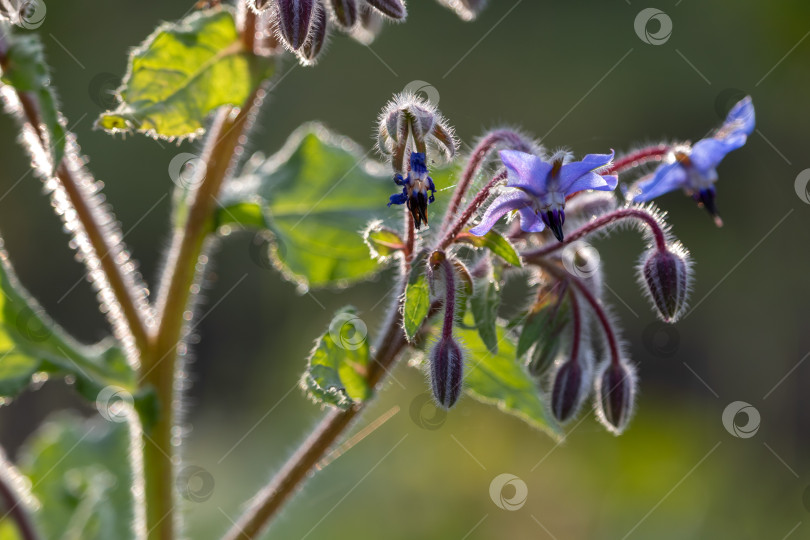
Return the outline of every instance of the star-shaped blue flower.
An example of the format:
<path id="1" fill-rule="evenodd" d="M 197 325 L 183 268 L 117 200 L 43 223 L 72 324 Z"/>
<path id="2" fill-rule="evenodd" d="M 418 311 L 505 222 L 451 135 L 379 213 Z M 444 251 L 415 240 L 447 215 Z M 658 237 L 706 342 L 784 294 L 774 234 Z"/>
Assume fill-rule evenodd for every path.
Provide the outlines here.
<path id="1" fill-rule="evenodd" d="M 432 179 L 428 175 L 425 153 L 412 152 L 410 158 L 410 171 L 404 179 L 399 173 L 395 178 L 395 183 L 403 187 L 402 192 L 391 196 L 387 206 L 406 204 L 413 217 L 416 230 L 420 229 L 422 223 L 428 226 L 428 214 L 427 205 L 435 201 L 435 186 Z"/>
<path id="2" fill-rule="evenodd" d="M 560 242 L 564 237 L 562 227 L 566 217 L 564 212 L 566 197 L 580 191 L 588 189 L 606 191 L 616 189 L 617 176 L 597 173 L 612 161 L 614 154 L 588 154 L 580 161 L 565 163 L 563 154 L 554 155 L 548 163 L 535 155 L 513 150 L 502 150 L 499 157 L 507 170 L 507 188 L 514 188 L 496 198 L 487 209 L 480 223 L 469 232 L 479 236 L 486 234 L 502 216 L 512 211 L 519 211 L 522 230 L 528 232 L 542 232 L 547 226 Z"/>
<path id="3" fill-rule="evenodd" d="M 755 113 L 750 95 L 738 102 L 730 111 L 721 127 L 712 135 L 699 141 L 691 147 L 687 145 L 675 148 L 661 165 L 650 175 L 639 182 L 636 187 L 637 192 L 632 199 L 636 202 L 645 202 L 676 189 L 681 188 L 709 211 L 718 225 L 723 224 L 717 215 L 714 184 L 718 178 L 716 167 L 728 153 L 743 146 L 755 127 Z"/>

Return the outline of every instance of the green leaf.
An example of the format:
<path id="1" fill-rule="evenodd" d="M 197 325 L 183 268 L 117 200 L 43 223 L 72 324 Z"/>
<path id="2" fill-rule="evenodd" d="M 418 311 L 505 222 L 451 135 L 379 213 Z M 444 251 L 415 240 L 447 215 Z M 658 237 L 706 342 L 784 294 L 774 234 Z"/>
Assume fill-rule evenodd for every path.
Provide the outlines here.
<path id="1" fill-rule="evenodd" d="M 162 25 L 131 53 L 126 77 L 118 93 L 121 102 L 115 111 L 102 113 L 96 125 L 110 132 L 127 132 L 133 130 L 171 139 L 198 135 L 204 131 L 206 119 L 211 112 L 224 105 L 242 106 L 261 81 L 271 76 L 274 70 L 269 60 L 255 56 L 244 48 L 237 29 L 232 11 L 223 7 L 210 10 L 197 12 L 176 23 Z"/>
<path id="2" fill-rule="evenodd" d="M 483 236 L 476 236 L 466 231 L 461 233 L 457 236 L 457 240 L 463 242 L 468 243 L 479 248 L 487 248 L 493 253 L 501 258 L 512 266 L 520 267 L 522 266 L 519 254 L 511 243 L 497 231 L 492 230 Z"/>
<path id="3" fill-rule="evenodd" d="M 0 397 L 13 397 L 29 385 L 38 373 L 72 376 L 76 381 L 77 390 L 90 400 L 95 400 L 99 391 L 106 386 L 118 386 L 131 393 L 135 392 L 136 384 L 134 371 L 128 364 L 122 351 L 110 340 L 94 346 L 85 346 L 77 343 L 49 318 L 38 304 L 23 288 L 14 274 L 0 240 L 0 332 Z"/>
<path id="4" fill-rule="evenodd" d="M 498 308 L 500 304 L 500 293 L 497 282 L 492 281 L 479 282 L 476 292 L 471 298 L 471 309 L 478 332 L 481 339 L 491 353 L 497 353 L 498 349 L 497 320 Z"/>
<path id="5" fill-rule="evenodd" d="M 420 252 L 413 262 L 406 286 L 403 313 L 404 330 L 408 341 L 412 342 L 429 313 L 430 307 L 430 289 L 426 274 L 426 266 L 427 252 Z"/>
<path id="6" fill-rule="evenodd" d="M 133 539 L 134 503 L 131 488 L 133 472 L 129 464 L 129 457 L 131 450 L 129 429 L 126 423 L 107 422 L 99 418 L 87 421 L 63 413 L 42 426 L 23 446 L 19 466 L 20 472 L 30 479 L 32 495 L 38 500 L 38 508 L 33 517 L 44 538 L 79 539 L 86 540 Z"/>
<path id="7" fill-rule="evenodd" d="M 364 240 L 370 251 L 372 258 L 379 260 L 385 260 L 392 255 L 405 248 L 405 243 L 396 231 L 383 226 L 380 221 L 372 221 L 366 229 L 363 236 Z"/>
<path id="8" fill-rule="evenodd" d="M 327 331 L 318 339 L 309 359 L 307 370 L 302 379 L 301 386 L 314 401 L 343 409 L 347 409 L 367 399 L 372 394 L 366 378 L 370 355 L 366 325 L 357 315 L 356 309 L 350 307 L 345 307 L 336 313 Z"/>
<path id="9" fill-rule="evenodd" d="M 396 188 L 387 169 L 380 164 L 367 161 L 358 147 L 345 138 L 334 135 L 320 125 L 307 125 L 296 131 L 279 153 L 267 159 L 257 155 L 246 165 L 241 178 L 227 186 L 223 197 L 230 201 L 251 200 L 258 196 L 263 200 L 265 215 L 275 239 L 275 247 L 271 250 L 274 262 L 287 278 L 306 286 L 341 286 L 368 277 L 381 269 L 380 263 L 371 258 L 361 232 L 370 220 L 386 213 L 386 202 Z"/>
<path id="10" fill-rule="evenodd" d="M 497 329 L 498 352 L 493 354 L 488 349 L 475 329 L 457 328 L 456 335 L 463 343 L 469 355 L 464 382 L 466 392 L 472 397 L 483 402 L 495 404 L 498 408 L 523 420 L 535 428 L 543 430 L 556 438 L 562 436 L 562 431 L 553 418 L 534 380 L 515 358 L 515 344 L 501 327 Z M 470 327 L 474 323 L 469 315 L 465 321 Z"/>
<path id="11" fill-rule="evenodd" d="M 528 367 L 530 373 L 536 376 L 541 376 L 550 368 L 559 351 L 565 328 L 570 320 L 570 302 L 565 289 L 556 284 L 551 287 L 540 291 L 541 299 L 533 305 L 527 314 L 521 317 L 516 326 L 522 326 L 515 357 L 520 360 L 525 354 L 530 352 Z"/>
<path id="12" fill-rule="evenodd" d="M 224 202 L 218 209 L 216 215 L 216 229 L 222 229 L 223 227 L 243 229 L 267 229 L 269 225 L 264 213 L 261 201 L 254 202 L 236 202 L 230 203 Z"/>
<path id="13" fill-rule="evenodd" d="M 51 85 L 51 75 L 44 57 L 43 46 L 37 34 L 20 34 L 9 31 L 7 25 L 0 24 L 0 33 L 4 33 L 8 43 L 8 49 L 5 57 L 0 64 L 0 82 L 11 86 L 18 92 L 31 94 L 36 98 L 40 118 L 45 128 L 45 134 L 49 150 L 53 173 L 64 157 L 66 133 L 58 110 L 57 101 Z"/>

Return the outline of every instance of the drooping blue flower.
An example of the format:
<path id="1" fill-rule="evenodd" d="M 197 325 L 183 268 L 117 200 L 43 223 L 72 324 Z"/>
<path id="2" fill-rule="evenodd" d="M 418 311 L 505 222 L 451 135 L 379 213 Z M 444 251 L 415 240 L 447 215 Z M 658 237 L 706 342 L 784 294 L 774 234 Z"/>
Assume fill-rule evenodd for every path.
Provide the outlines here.
<path id="1" fill-rule="evenodd" d="M 743 146 L 755 127 L 755 111 L 749 95 L 737 103 L 730 111 L 721 127 L 714 133 L 691 146 L 686 145 L 674 148 L 661 165 L 650 175 L 642 179 L 636 186 L 636 193 L 632 199 L 636 202 L 645 202 L 681 187 L 700 204 L 706 208 L 718 225 L 722 224 L 716 210 L 714 184 L 718 178 L 716 167 L 728 153 Z"/>
<path id="2" fill-rule="evenodd" d="M 479 224 L 469 231 L 478 236 L 486 234 L 502 216 L 512 211 L 519 211 L 522 230 L 528 232 L 542 232 L 547 226 L 559 241 L 563 241 L 564 236 L 562 228 L 565 218 L 564 210 L 566 198 L 574 193 L 588 189 L 606 191 L 616 189 L 617 175 L 601 175 L 597 172 L 604 168 L 612 161 L 614 154 L 588 154 L 580 161 L 565 163 L 565 154 L 561 153 L 554 156 L 547 162 L 535 155 L 513 150 L 502 150 L 499 155 L 507 170 L 507 188 L 514 188 L 496 198 L 488 208 Z"/>
<path id="3" fill-rule="evenodd" d="M 395 183 L 403 187 L 402 192 L 391 196 L 387 206 L 406 204 L 413 217 L 416 230 L 420 229 L 422 223 L 428 226 L 428 204 L 435 202 L 435 186 L 432 179 L 428 175 L 425 153 L 412 152 L 410 156 L 410 169 L 408 175 L 404 178 L 398 173 L 395 178 Z"/>

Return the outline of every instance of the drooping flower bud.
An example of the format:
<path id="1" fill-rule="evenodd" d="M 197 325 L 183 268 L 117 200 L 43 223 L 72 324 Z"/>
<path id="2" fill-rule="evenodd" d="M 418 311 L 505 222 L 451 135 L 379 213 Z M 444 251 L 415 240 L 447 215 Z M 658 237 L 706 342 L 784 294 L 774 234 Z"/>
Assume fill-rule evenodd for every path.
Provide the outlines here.
<path id="1" fill-rule="evenodd" d="M 691 279 L 691 266 L 688 252 L 678 241 L 668 245 L 666 251 L 658 251 L 655 247 L 644 254 L 639 268 L 640 280 L 657 310 L 659 316 L 664 322 L 671 323 L 676 322 L 685 311 Z"/>
<path id="2" fill-rule="evenodd" d="M 452 337 L 443 337 L 434 347 L 430 355 L 431 383 L 434 398 L 439 406 L 445 409 L 451 408 L 459 398 L 462 389 L 463 371 L 463 357 L 461 349 Z"/>
<path id="3" fill-rule="evenodd" d="M 348 30 L 354 27 L 358 19 L 358 11 L 357 0 L 329 0 L 331 11 L 337 24 L 344 30 Z"/>
<path id="4" fill-rule="evenodd" d="M 551 401 L 551 406 L 554 417 L 560 422 L 566 422 L 575 416 L 587 395 L 587 375 L 586 370 L 578 361 L 565 361 L 554 374 Z"/>
<path id="5" fill-rule="evenodd" d="M 308 35 L 305 44 L 298 50 L 297 55 L 302 65 L 313 65 L 316 61 L 324 46 L 327 39 L 327 24 L 328 16 L 325 7 L 318 1 L 313 12 Z"/>
<path id="6" fill-rule="evenodd" d="M 596 378 L 596 404 L 597 416 L 604 426 L 611 432 L 618 435 L 623 432 L 633 414 L 635 399 L 637 380 L 635 368 L 625 360 L 618 363 L 606 362 Z"/>
<path id="7" fill-rule="evenodd" d="M 394 20 L 400 21 L 406 18 L 407 14 L 405 6 L 402 0 L 366 0 L 367 3 L 384 15 Z"/>
<path id="8" fill-rule="evenodd" d="M 379 151 L 390 157 L 395 174 L 403 172 L 405 161 L 406 150 L 411 139 L 416 147 L 410 150 L 428 155 L 428 150 L 437 149 L 449 158 L 455 155 L 457 143 L 450 128 L 441 114 L 434 105 L 410 92 L 406 92 L 397 95 L 385 106 L 378 119 L 377 134 Z"/>
<path id="9" fill-rule="evenodd" d="M 355 25 L 351 33 L 351 37 L 357 41 L 365 45 L 370 45 L 381 31 L 383 27 L 383 16 L 376 10 L 372 9 L 365 4 L 361 4 L 359 11 L 359 23 Z"/>
<path id="10" fill-rule="evenodd" d="M 277 0 L 279 28 L 283 38 L 292 49 L 297 51 L 305 42 L 309 33 L 310 24 L 315 6 L 317 0 Z"/>

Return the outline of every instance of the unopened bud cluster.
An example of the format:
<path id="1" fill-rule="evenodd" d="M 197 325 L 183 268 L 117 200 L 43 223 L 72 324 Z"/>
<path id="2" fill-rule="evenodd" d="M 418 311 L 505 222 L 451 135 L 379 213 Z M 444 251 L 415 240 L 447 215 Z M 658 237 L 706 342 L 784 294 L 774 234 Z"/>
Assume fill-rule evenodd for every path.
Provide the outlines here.
<path id="1" fill-rule="evenodd" d="M 302 64 L 310 65 L 316 62 L 333 28 L 337 28 L 363 44 L 370 44 L 381 30 L 385 20 L 400 22 L 406 20 L 407 12 L 405 0 L 245 0 L 248 6 L 261 16 L 267 31 L 276 34 L 286 47 L 297 55 Z M 464 20 L 471 20 L 483 7 L 484 2 L 480 0 L 439 0 L 444 4 L 451 8 Z"/>

